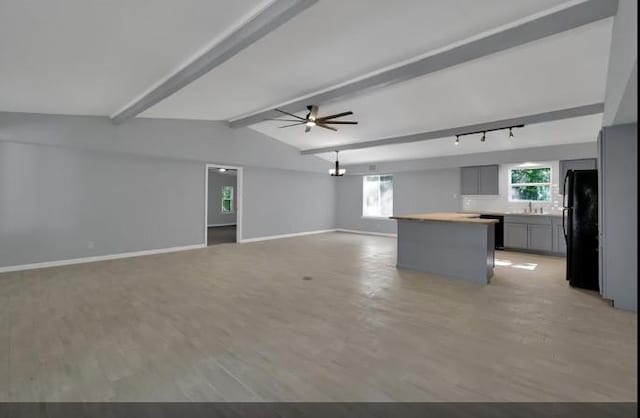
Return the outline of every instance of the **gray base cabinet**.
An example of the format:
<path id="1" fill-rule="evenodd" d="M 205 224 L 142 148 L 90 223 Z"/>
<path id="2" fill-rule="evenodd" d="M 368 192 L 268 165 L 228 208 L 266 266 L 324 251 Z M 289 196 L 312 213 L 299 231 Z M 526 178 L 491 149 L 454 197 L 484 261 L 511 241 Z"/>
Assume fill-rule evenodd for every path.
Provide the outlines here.
<path id="1" fill-rule="evenodd" d="M 553 225 L 553 251 L 559 254 L 566 255 L 566 242 L 562 225 Z"/>
<path id="2" fill-rule="evenodd" d="M 527 225 L 528 229 L 528 249 L 549 252 L 553 251 L 553 230 L 551 225 Z"/>
<path id="3" fill-rule="evenodd" d="M 524 249 L 528 248 L 528 232 L 526 224 L 510 223 L 505 222 L 504 227 L 504 244 L 505 248 L 515 248 Z"/>
<path id="4" fill-rule="evenodd" d="M 562 218 L 549 216 L 505 216 L 504 221 L 504 245 L 506 249 L 523 249 L 531 252 L 550 253 L 561 255 L 566 254 L 564 236 L 562 228 Z"/>

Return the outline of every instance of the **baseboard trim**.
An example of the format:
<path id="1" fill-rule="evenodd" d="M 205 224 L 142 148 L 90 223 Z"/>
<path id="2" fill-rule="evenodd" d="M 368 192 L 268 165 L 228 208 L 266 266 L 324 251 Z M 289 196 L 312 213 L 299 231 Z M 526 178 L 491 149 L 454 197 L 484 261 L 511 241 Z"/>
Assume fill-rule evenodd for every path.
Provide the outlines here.
<path id="1" fill-rule="evenodd" d="M 166 253 L 183 251 L 206 248 L 206 244 L 194 244 L 196 245 L 191 245 L 139 251 L 113 254 L 80 258 L 61 260 L 12 266 L 0 267 L 0 273 L 12 272 L 61 266 L 79 264 L 110 260 L 127 258 Z"/>
<path id="2" fill-rule="evenodd" d="M 214 227 L 231 226 L 237 226 L 237 223 L 235 222 L 231 223 L 227 223 L 217 224 L 210 224 L 206 226 L 208 227 Z"/>
<path id="3" fill-rule="evenodd" d="M 374 232 L 368 231 L 360 230 L 342 229 L 340 228 L 335 230 L 337 232 L 349 233 L 367 235 L 369 235 L 391 237 L 397 238 L 397 234 L 389 233 Z"/>
<path id="4" fill-rule="evenodd" d="M 253 238 L 242 239 L 238 242 L 243 243 L 247 243 L 263 241 L 270 240 L 286 238 L 297 237 L 302 236 L 319 234 L 333 232 L 337 231 L 334 229 L 328 229 L 324 230 L 318 230 L 295 233 L 278 235 L 276 235 L 259 237 Z"/>

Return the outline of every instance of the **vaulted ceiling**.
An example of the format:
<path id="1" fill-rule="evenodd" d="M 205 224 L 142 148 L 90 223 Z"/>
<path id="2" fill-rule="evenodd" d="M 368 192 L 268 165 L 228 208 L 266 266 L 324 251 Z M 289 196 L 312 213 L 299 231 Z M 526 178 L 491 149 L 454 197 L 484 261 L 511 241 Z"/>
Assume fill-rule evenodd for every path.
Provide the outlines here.
<path id="1" fill-rule="evenodd" d="M 198 0 L 112 1 L 62 0 L 55 2 L 28 0 L 3 0 L 0 5 L 0 111 L 110 116 L 166 79 L 275 2 L 260 0 Z M 219 120 L 230 120 L 285 104 L 390 67 L 457 46 L 486 34 L 568 6 L 561 0 L 450 0 L 434 1 L 412 0 L 319 0 L 257 39 L 201 77 L 141 113 L 138 117 Z M 334 146 L 457 127 L 604 102 L 613 18 L 606 18 L 398 83 L 351 94 L 319 105 L 321 115 L 350 109 L 359 123 L 333 132 L 315 128 L 305 135 L 303 127 L 280 129 L 278 122 L 257 121 L 251 128 L 301 150 Z M 340 159 L 347 163 L 403 159 L 580 142 L 594 141 L 601 123 L 601 113 L 527 126 L 517 131 L 514 141 L 499 132 L 489 135 L 486 144 L 469 137 L 455 148 L 450 137 L 404 144 L 345 151 Z M 318 154 L 332 161 L 331 153 Z"/>

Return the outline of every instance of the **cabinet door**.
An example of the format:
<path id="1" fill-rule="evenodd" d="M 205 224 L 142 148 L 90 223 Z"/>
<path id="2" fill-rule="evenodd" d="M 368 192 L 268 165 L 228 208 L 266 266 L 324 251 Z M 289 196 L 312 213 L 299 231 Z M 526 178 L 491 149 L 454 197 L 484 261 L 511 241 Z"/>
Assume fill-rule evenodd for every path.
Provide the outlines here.
<path id="1" fill-rule="evenodd" d="M 528 248 L 528 235 L 527 224 L 504 223 L 504 244 L 505 248 Z"/>
<path id="2" fill-rule="evenodd" d="M 461 167 L 461 194 L 465 195 L 473 195 L 478 194 L 478 185 L 479 181 L 478 174 L 478 167 Z"/>
<path id="3" fill-rule="evenodd" d="M 560 194 L 564 194 L 564 179 L 567 171 L 571 169 L 572 170 L 576 170 L 597 169 L 597 159 L 577 159 L 575 160 L 561 160 L 559 164 L 560 172 L 560 176 L 558 180 L 559 186 Z"/>
<path id="4" fill-rule="evenodd" d="M 562 225 L 553 225 L 553 252 L 560 254 L 566 254 L 566 243 L 563 229 Z"/>
<path id="5" fill-rule="evenodd" d="M 553 247 L 553 231 L 552 226 L 548 225 L 533 225 L 529 224 L 528 227 L 528 248 L 533 250 L 548 251 L 552 251 Z"/>
<path id="6" fill-rule="evenodd" d="M 499 165 L 491 165 L 489 166 L 482 166 L 478 168 L 479 172 L 479 194 L 486 195 L 499 195 Z"/>

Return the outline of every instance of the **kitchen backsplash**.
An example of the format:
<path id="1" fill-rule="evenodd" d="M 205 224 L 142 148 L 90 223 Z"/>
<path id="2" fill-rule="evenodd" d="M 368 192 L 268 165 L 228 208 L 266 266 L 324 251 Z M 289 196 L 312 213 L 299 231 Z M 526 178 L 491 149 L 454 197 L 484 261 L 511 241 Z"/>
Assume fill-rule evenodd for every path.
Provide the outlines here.
<path id="1" fill-rule="evenodd" d="M 512 212 L 516 213 L 523 212 L 529 208 L 529 202 L 511 202 L 508 198 L 509 181 L 508 177 L 510 168 L 520 167 L 543 166 L 551 166 L 551 179 L 552 183 L 551 188 L 552 197 L 550 202 L 532 202 L 532 208 L 537 209 L 542 208 L 544 213 L 560 214 L 562 210 L 562 196 L 559 192 L 559 161 L 551 161 L 549 162 L 541 162 L 517 164 L 508 164 L 500 165 L 499 178 L 499 196 L 473 196 L 467 195 L 463 196 L 463 210 L 468 211 L 483 211 Z"/>

